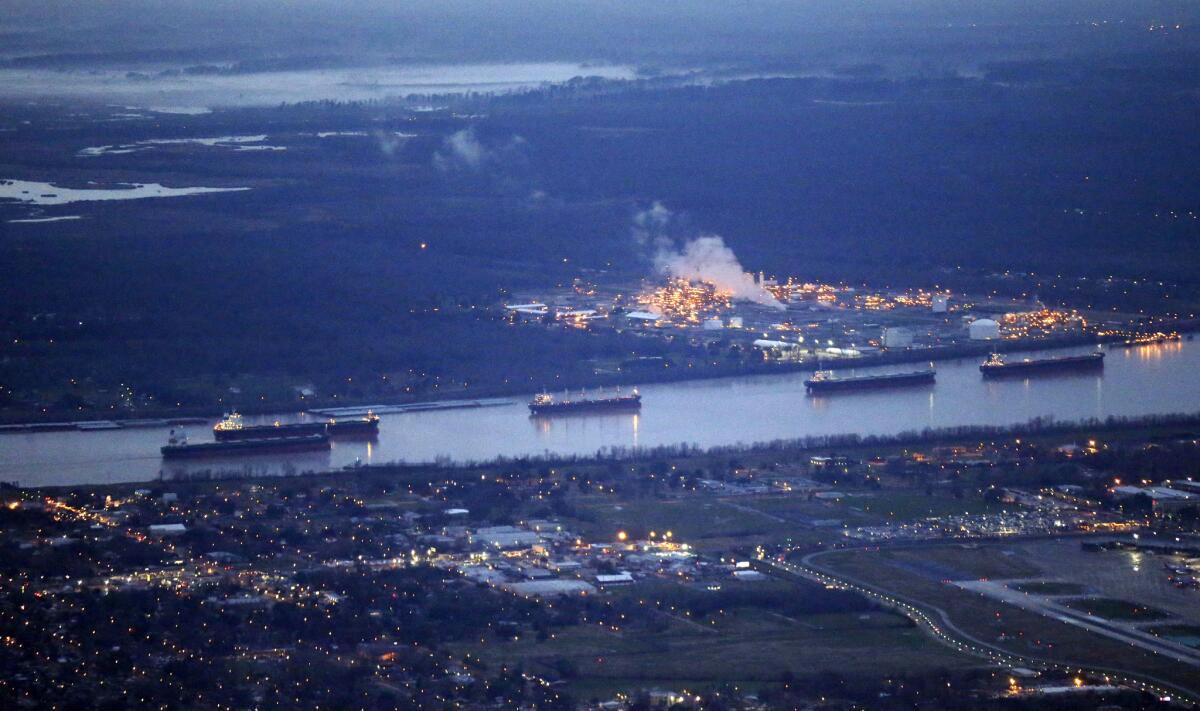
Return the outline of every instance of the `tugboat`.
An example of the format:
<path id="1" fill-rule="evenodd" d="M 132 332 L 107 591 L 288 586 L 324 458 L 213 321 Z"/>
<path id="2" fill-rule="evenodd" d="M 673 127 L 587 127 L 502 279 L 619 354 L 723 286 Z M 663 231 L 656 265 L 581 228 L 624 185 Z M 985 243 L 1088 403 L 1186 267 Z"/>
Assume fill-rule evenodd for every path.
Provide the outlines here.
<path id="1" fill-rule="evenodd" d="M 553 396 L 548 393 L 544 392 L 535 396 L 528 406 L 532 415 L 550 415 L 592 411 L 627 410 L 636 410 L 641 408 L 641 399 L 636 387 L 631 394 L 606 397 L 590 397 L 584 396 L 578 399 L 569 399 L 555 400 Z"/>
<path id="2" fill-rule="evenodd" d="M 979 368 L 984 378 L 994 378 L 1035 374 L 1040 372 L 1102 368 L 1105 355 L 1103 351 L 1075 356 L 1062 356 L 1038 359 L 1025 359 L 1017 361 L 1007 361 L 1000 353 L 992 353 L 986 362 L 980 365 Z"/>
<path id="3" fill-rule="evenodd" d="M 931 368 L 927 370 L 899 373 L 839 377 L 829 370 L 816 371 L 812 377 L 804 382 L 809 393 L 818 393 L 841 390 L 868 389 L 931 384 L 935 381 L 936 371 Z"/>
<path id="4" fill-rule="evenodd" d="M 188 444 L 186 432 L 171 429 L 167 445 L 160 449 L 163 459 L 178 459 L 273 453 L 329 450 L 331 446 L 328 434 L 315 434 L 273 438 L 247 439 Z"/>

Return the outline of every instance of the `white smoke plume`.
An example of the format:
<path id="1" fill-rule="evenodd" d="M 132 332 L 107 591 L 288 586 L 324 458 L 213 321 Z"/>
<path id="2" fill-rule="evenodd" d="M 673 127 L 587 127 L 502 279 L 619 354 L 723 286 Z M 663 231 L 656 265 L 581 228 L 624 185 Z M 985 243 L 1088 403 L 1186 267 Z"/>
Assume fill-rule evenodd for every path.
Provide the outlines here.
<path id="1" fill-rule="evenodd" d="M 373 134 L 382 153 L 386 156 L 390 157 L 395 155 L 404 146 L 408 139 L 415 137 L 416 134 L 411 134 L 393 131 L 378 131 Z"/>
<path id="2" fill-rule="evenodd" d="M 731 293 L 734 299 L 748 301 L 782 310 L 786 308 L 774 296 L 754 280 L 753 276 L 745 270 L 732 250 L 719 235 L 703 234 L 685 239 L 671 235 L 678 222 L 674 213 L 658 201 L 649 208 L 636 213 L 633 219 L 633 235 L 638 244 L 654 249 L 653 261 L 655 268 L 661 273 L 668 276 L 711 283 L 719 289 Z"/>
<path id="3" fill-rule="evenodd" d="M 440 171 L 444 173 L 459 171 L 473 172 L 477 173 L 493 167 L 501 168 L 510 163 L 523 161 L 524 155 L 525 139 L 515 135 L 500 144 L 488 145 L 480 140 L 473 127 L 456 132 L 446 137 L 441 148 L 433 155 L 433 165 Z"/>

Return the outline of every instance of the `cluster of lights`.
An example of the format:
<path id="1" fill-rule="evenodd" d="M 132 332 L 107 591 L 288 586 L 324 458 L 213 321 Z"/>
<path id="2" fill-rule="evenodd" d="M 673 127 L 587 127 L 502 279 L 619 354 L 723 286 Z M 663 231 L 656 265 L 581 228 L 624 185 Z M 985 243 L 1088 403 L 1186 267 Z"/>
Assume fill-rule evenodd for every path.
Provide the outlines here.
<path id="1" fill-rule="evenodd" d="M 764 286 L 778 301 L 785 302 L 792 300 L 814 300 L 825 303 L 836 303 L 841 293 L 850 291 L 849 287 L 818 283 L 806 282 L 799 282 L 790 277 L 784 284 L 765 284 Z"/>
<path id="2" fill-rule="evenodd" d="M 1049 335 L 1057 332 L 1087 329 L 1087 320 L 1075 310 L 1060 310 L 1045 308 L 1034 311 L 1008 313 L 1000 318 L 1007 338 L 1013 339 Z"/>
<path id="3" fill-rule="evenodd" d="M 695 282 L 680 278 L 672 279 L 667 285 L 642 294 L 637 297 L 638 304 L 646 310 L 672 320 L 695 324 L 700 323 L 704 318 L 713 316 L 732 308 L 732 293 L 717 288 L 714 284 L 707 282 Z"/>

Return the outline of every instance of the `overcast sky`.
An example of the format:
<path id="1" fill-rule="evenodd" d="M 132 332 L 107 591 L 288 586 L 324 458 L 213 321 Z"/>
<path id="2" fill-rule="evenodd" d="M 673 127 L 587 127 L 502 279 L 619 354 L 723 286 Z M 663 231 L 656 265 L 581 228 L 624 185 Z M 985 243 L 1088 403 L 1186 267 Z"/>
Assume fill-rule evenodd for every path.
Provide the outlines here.
<path id="1" fill-rule="evenodd" d="M 1183 0 L 767 0 L 733 3 L 722 0 L 369 0 L 197 0 L 6 0 L 4 17 L 0 19 L 0 53 L 9 58 L 39 54 L 69 53 L 156 52 L 192 50 L 196 57 L 218 60 L 245 57 L 247 53 L 370 56 L 462 61 L 538 59 L 637 61 L 703 57 L 771 57 L 857 45 L 882 51 L 949 40 L 959 45 L 976 40 L 954 36 L 972 24 L 984 25 L 979 47 L 994 45 L 998 36 L 1012 45 L 1070 48 L 1076 42 L 1081 49 L 1116 42 L 1116 33 L 1083 32 L 1088 21 L 1124 22 L 1129 29 L 1149 23 L 1189 22 L 1200 18 L 1199 3 Z M 1057 41 L 1045 41 L 1046 34 L 1065 36 Z"/>

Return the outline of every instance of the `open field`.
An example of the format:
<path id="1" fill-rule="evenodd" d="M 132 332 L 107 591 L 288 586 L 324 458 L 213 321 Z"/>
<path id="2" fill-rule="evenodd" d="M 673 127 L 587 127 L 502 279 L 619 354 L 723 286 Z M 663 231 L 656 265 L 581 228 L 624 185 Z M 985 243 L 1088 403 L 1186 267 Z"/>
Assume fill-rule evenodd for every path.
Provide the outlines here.
<path id="1" fill-rule="evenodd" d="M 963 515 L 1000 512 L 1007 508 L 1004 504 L 989 502 L 977 496 L 970 496 L 959 499 L 948 496 L 932 496 L 912 491 L 890 491 L 886 490 L 867 498 L 856 497 L 848 499 L 848 506 L 852 509 L 859 509 L 865 513 L 881 517 L 890 522 L 911 521 L 924 518 L 951 515 Z"/>
<path id="2" fill-rule="evenodd" d="M 613 540 L 619 531 L 624 531 L 635 537 L 654 531 L 658 533 L 670 532 L 678 539 L 691 542 L 702 539 L 781 534 L 791 527 L 771 517 L 732 505 L 714 497 L 690 497 L 677 500 L 645 500 L 587 503 L 579 505 L 580 531 L 587 537 L 599 540 Z"/>
<path id="3" fill-rule="evenodd" d="M 1200 649 L 1200 625 L 1188 624 L 1165 624 L 1144 628 L 1147 632 L 1193 648 Z"/>
<path id="4" fill-rule="evenodd" d="M 1016 583 L 1008 585 L 1013 589 L 1030 594 L 1047 596 L 1070 595 L 1078 595 L 1084 593 L 1084 587 L 1078 584 L 1056 581 L 1030 581 L 1026 582 Z"/>
<path id="5" fill-rule="evenodd" d="M 809 498 L 807 494 L 725 497 L 692 496 L 680 499 L 623 501 L 614 502 L 598 497 L 590 497 L 579 504 L 577 529 L 586 537 L 598 540 L 611 540 L 622 530 L 633 536 L 671 531 L 676 538 L 706 548 L 740 544 L 789 541 L 793 544 L 824 543 L 841 539 L 844 527 L 875 525 L 890 520 L 905 520 L 955 513 L 991 511 L 999 508 L 978 499 L 960 500 L 945 496 L 928 496 L 886 490 L 851 495 L 840 501 L 823 501 Z"/>
<path id="6" fill-rule="evenodd" d="M 757 686 L 775 683 L 788 674 L 802 676 L 831 671 L 849 677 L 975 666 L 974 660 L 958 656 L 936 644 L 902 618 L 889 613 L 822 614 L 793 619 L 762 610 L 741 609 L 700 624 L 676 618 L 660 633 L 637 630 L 610 632 L 598 627 L 576 627 L 557 633 L 551 640 L 538 642 L 531 636 L 515 641 L 489 642 L 454 651 L 469 651 L 491 666 L 519 664 L 536 673 L 571 668 L 569 684 L 582 692 L 607 687 L 633 686 L 698 689 L 724 683 Z"/>
<path id="7" fill-rule="evenodd" d="M 1116 621 L 1131 621 L 1135 622 L 1157 620 L 1167 618 L 1168 614 L 1160 610 L 1127 601 L 1108 598 L 1088 598 L 1084 597 L 1061 601 L 1065 606 L 1075 609 L 1103 618 Z"/>
<path id="8" fill-rule="evenodd" d="M 1001 550 L 973 545 L 946 545 L 904 549 L 883 550 L 872 554 L 873 559 L 894 570 L 899 570 L 935 581 L 986 578 L 1013 578 L 1032 577 L 1040 574 L 1042 570 L 1015 556 L 1006 554 Z"/>
<path id="9" fill-rule="evenodd" d="M 878 518 L 856 510 L 855 505 L 860 499 L 854 498 L 837 501 L 825 501 L 812 499 L 806 494 L 790 494 L 764 497 L 746 497 L 738 502 L 745 506 L 786 520 L 798 526 L 809 527 L 826 522 L 839 521 L 849 526 L 869 525 L 880 522 Z"/>

